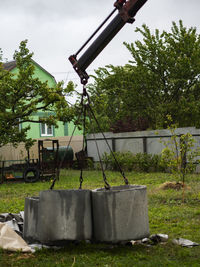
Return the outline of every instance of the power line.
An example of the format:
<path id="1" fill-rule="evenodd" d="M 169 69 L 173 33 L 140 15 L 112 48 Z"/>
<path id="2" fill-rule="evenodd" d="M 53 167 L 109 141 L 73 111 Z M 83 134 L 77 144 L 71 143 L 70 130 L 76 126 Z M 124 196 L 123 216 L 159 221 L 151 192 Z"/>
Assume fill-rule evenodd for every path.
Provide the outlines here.
<path id="1" fill-rule="evenodd" d="M 51 72 L 51 74 L 67 74 L 72 73 L 76 74 L 76 72 L 72 70 L 70 71 L 63 71 L 55 72 Z M 93 72 L 96 70 L 94 69 L 91 69 L 87 70 L 87 72 Z"/>

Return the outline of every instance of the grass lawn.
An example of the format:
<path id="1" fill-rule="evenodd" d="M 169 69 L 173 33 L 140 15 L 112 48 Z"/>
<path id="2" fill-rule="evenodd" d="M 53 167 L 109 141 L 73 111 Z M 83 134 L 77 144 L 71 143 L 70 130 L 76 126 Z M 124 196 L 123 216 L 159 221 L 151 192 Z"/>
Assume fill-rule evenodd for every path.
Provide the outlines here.
<path id="1" fill-rule="evenodd" d="M 181 237 L 200 243 L 200 175 L 190 175 L 186 178 L 188 187 L 185 192 L 185 202 L 182 204 L 182 191 L 176 191 L 173 189 L 163 190 L 159 189 L 160 185 L 167 181 L 175 181 L 173 175 L 161 173 L 126 173 L 130 184 L 138 184 L 147 186 L 150 230 L 151 234 L 161 233 L 169 235 L 169 242 L 150 247 L 139 245 L 135 245 L 131 247 L 122 245 L 114 246 L 107 244 L 85 244 L 84 242 L 79 244 L 71 244 L 64 248 L 56 251 L 44 249 L 33 254 L 13 253 L 0 250 L 0 267 L 13 266 L 33 266 L 75 266 L 102 266 L 106 267 L 113 266 L 191 266 L 200 266 L 200 247 L 186 248 L 180 247 L 172 244 L 171 239 Z M 24 207 L 24 198 L 30 196 L 37 196 L 39 191 L 49 189 L 51 182 L 38 182 L 34 184 L 16 183 L 0 184 L 0 213 L 7 212 L 19 213 Z M 63 170 L 59 182 L 56 183 L 55 189 L 69 189 L 74 188 L 78 189 L 79 185 L 79 171 L 71 170 Z M 96 171 L 84 171 L 84 177 L 83 188 L 88 189 L 98 188 L 103 186 L 103 181 L 101 173 Z M 111 186 L 123 184 L 123 180 L 119 173 L 111 172 L 107 172 L 107 178 Z"/>

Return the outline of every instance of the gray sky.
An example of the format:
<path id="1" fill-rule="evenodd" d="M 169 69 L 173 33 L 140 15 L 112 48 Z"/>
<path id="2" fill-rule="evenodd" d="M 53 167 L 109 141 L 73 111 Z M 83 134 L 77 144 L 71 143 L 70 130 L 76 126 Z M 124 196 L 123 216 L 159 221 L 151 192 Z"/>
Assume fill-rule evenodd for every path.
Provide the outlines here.
<path id="1" fill-rule="evenodd" d="M 0 19 L 1 17 L 0 30 L 1 34 L 0 41 L 0 46 L 3 50 L 4 57 L 11 61 L 14 52 L 19 46 L 20 41 L 28 39 L 28 48 L 35 53 L 33 59 L 48 71 L 54 75 L 57 81 L 62 80 L 67 81 L 71 79 L 78 84 L 79 80 L 77 75 L 73 70 L 70 63 L 68 61 L 68 57 L 72 54 L 76 52 L 89 37 L 97 27 L 113 9 L 114 0 L 81 0 L 77 1 L 61 0 L 0 0 Z M 123 41 L 131 43 L 141 37 L 134 32 L 135 28 L 140 26 L 144 23 L 148 25 L 152 30 L 156 28 L 163 30 L 170 30 L 172 21 L 177 21 L 181 18 L 185 26 L 193 26 L 197 27 L 199 32 L 199 20 L 200 0 L 148 0 L 141 10 L 136 15 L 136 22 L 133 24 L 127 24 L 88 68 L 89 73 L 94 69 L 107 64 L 122 65 L 126 64 L 130 58 L 128 50 L 122 45 Z"/>

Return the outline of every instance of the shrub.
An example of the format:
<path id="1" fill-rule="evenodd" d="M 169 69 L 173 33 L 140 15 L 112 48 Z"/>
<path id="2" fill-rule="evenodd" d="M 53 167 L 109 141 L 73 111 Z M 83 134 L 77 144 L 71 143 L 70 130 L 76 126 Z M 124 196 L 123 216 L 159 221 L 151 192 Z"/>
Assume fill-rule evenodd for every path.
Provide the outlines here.
<path id="1" fill-rule="evenodd" d="M 104 153 L 103 157 L 102 158 L 103 163 L 105 164 L 105 168 L 111 170 L 118 170 L 117 162 L 118 162 L 121 168 L 126 171 L 131 171 L 133 166 L 133 156 L 131 152 L 114 152 L 115 159 L 112 154 Z M 116 157 L 117 163 L 115 160 Z"/>
<path id="2" fill-rule="evenodd" d="M 132 171 L 151 172 L 162 171 L 166 168 L 161 163 L 161 156 L 159 155 L 153 155 L 145 153 L 141 153 L 133 154 L 130 152 L 114 152 L 114 153 L 115 159 L 114 157 L 110 154 L 104 153 L 102 160 L 105 164 L 105 168 L 109 170 L 118 170 L 118 167 L 116 162 L 115 157 L 121 168 L 125 171 Z"/>

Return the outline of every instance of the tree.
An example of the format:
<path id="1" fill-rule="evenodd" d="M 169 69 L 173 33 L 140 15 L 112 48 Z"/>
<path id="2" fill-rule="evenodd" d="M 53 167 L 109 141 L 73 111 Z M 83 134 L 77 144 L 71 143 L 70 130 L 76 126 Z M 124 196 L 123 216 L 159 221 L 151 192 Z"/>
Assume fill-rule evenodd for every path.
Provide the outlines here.
<path id="1" fill-rule="evenodd" d="M 3 68 L 2 53 L 0 50 L 0 146 L 10 143 L 16 145 L 20 142 L 24 142 L 28 146 L 32 144 L 32 140 L 27 137 L 28 127 L 19 130 L 19 123 L 29 122 L 40 123 L 45 123 L 49 125 L 57 125 L 57 121 L 60 120 L 66 122 L 73 118 L 73 109 L 68 106 L 65 96 L 73 92 L 73 87 L 70 83 L 65 89 L 62 82 L 60 82 L 53 88 L 48 86 L 47 82 L 42 82 L 37 78 L 33 78 L 34 71 L 34 67 L 31 59 L 34 53 L 30 53 L 27 47 L 27 40 L 20 42 L 19 51 L 15 51 L 13 58 L 16 62 L 16 66 L 19 72 L 15 75 Z M 36 120 L 33 119 L 32 115 L 39 111 L 50 111 L 53 115 Z"/>
<path id="2" fill-rule="evenodd" d="M 183 196 L 182 200 L 184 203 L 184 199 L 185 179 L 187 174 L 194 172 L 196 168 L 196 164 L 199 164 L 200 149 L 195 147 L 196 142 L 192 135 L 189 133 L 179 135 L 175 132 L 177 132 L 177 125 L 172 123 L 172 119 L 170 115 L 167 116 L 166 124 L 168 124 L 168 128 L 171 135 L 170 139 L 166 141 L 161 139 L 161 143 L 163 143 L 165 147 L 162 151 L 161 156 L 161 164 L 168 167 L 169 171 L 173 173 L 177 179 L 177 182 L 180 186 L 180 179 L 181 179 L 183 190 Z"/>
<path id="3" fill-rule="evenodd" d="M 96 72 L 96 76 L 94 76 L 94 83 L 88 86 L 88 90 L 91 96 L 91 102 L 94 109 L 97 117 L 101 123 L 103 131 L 110 131 L 119 132 L 139 130 L 145 130 L 149 126 L 147 118 L 145 111 L 145 103 L 143 98 L 140 93 L 134 85 L 135 81 L 134 80 L 133 70 L 126 66 L 123 67 L 110 65 L 105 68 L 99 68 Z M 95 125 L 95 130 L 98 131 L 98 130 Z"/>
<path id="4" fill-rule="evenodd" d="M 89 85 L 88 89 L 91 95 L 91 100 L 105 130 L 113 129 L 115 125 L 123 126 L 123 122 L 128 122 L 128 130 L 135 130 L 149 128 L 153 129 L 160 128 L 166 128 L 165 119 L 167 115 L 171 115 L 173 121 L 178 127 L 193 126 L 200 127 L 200 97 L 199 93 L 200 85 L 200 35 L 197 34 L 196 28 L 192 27 L 188 29 L 184 27 L 181 20 L 178 25 L 174 22 L 172 23 L 171 32 L 162 31 L 161 34 L 157 28 L 153 34 L 146 25 L 136 29 L 143 37 L 142 41 L 137 41 L 131 44 L 125 43 L 124 44 L 130 52 L 132 57 L 128 64 L 122 67 L 115 67 L 111 65 L 98 69 L 94 78 L 94 83 Z"/>

